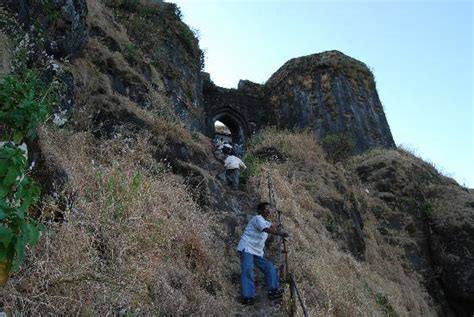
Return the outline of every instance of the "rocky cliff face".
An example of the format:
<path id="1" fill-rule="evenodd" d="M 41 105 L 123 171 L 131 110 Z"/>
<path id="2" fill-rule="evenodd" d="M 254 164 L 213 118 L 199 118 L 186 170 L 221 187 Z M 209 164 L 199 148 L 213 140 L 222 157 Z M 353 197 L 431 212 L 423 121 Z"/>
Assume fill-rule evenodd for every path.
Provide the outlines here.
<path id="1" fill-rule="evenodd" d="M 98 96 L 112 94 L 121 96 L 144 109 L 160 111 L 171 120 L 179 120 L 192 130 L 204 130 L 205 119 L 202 107 L 202 89 L 201 70 L 203 56 L 193 32 L 180 19 L 180 12 L 176 5 L 170 3 L 152 2 L 141 4 L 137 1 L 88 1 L 84 0 L 64 1 L 43 1 L 35 2 L 6 0 L 2 2 L 6 10 L 15 15 L 18 26 L 16 30 L 11 20 L 0 22 L 13 37 L 18 36 L 19 29 L 28 34 L 30 46 L 26 64 L 32 66 L 46 53 L 56 58 L 73 57 L 75 67 L 69 68 L 68 73 L 60 81 L 71 90 L 76 86 L 79 90 L 93 84 L 93 93 L 79 94 L 80 98 L 74 98 L 72 91 L 68 97 L 69 104 L 60 106 L 64 110 L 69 110 L 75 102 L 85 98 L 102 99 Z M 99 124 L 106 113 L 110 113 L 108 103 L 113 104 L 111 108 L 116 108 L 117 101 L 98 102 L 98 110 L 104 108 L 100 117 L 93 120 L 93 124 Z M 86 77 L 88 82 L 78 83 Z M 46 76 L 52 78 L 52 72 Z M 168 106 L 168 98 L 172 106 Z"/>
<path id="2" fill-rule="evenodd" d="M 442 176 L 430 165 L 425 162 L 415 159 L 403 152 L 378 152 L 380 153 L 360 157 L 355 160 L 354 168 L 363 183 L 368 185 L 376 192 L 376 196 L 389 207 L 374 211 L 381 224 L 380 231 L 387 242 L 402 249 L 404 255 L 403 259 L 406 270 L 412 270 L 422 275 L 428 291 L 445 309 L 442 314 L 447 315 L 454 313 L 460 316 L 470 316 L 474 311 L 474 259 L 472 255 L 474 248 L 474 207 L 472 190 L 461 187 L 452 180 Z"/>
<path id="3" fill-rule="evenodd" d="M 150 100 L 159 95 L 169 98 L 173 105 L 173 112 L 192 130 L 203 130 L 205 119 L 202 104 L 202 88 L 201 69 L 203 65 L 203 53 L 199 47 L 197 38 L 191 29 L 181 21 L 181 13 L 175 4 L 162 2 L 116 1 L 103 1 L 113 13 L 114 19 L 126 29 L 128 36 L 128 41 L 119 41 L 115 38 L 110 36 L 99 17 L 92 20 L 95 25 L 91 25 L 91 32 L 105 43 L 111 51 L 118 51 L 122 53 L 131 67 L 143 76 L 146 86 L 140 85 L 134 89 L 125 83 L 121 74 L 111 74 L 121 95 L 128 91 L 136 96 L 142 95 L 144 100 L 138 100 L 144 108 L 151 107 Z"/>
<path id="4" fill-rule="evenodd" d="M 49 53 L 59 57 L 64 57 L 72 55 L 79 51 L 88 40 L 86 23 L 87 9 L 86 0 L 71 0 L 49 1 L 42 1 L 4 0 L 1 4 L 17 15 L 18 20 L 26 30 L 33 28 L 37 28 L 45 34 L 48 45 L 46 47 Z"/>

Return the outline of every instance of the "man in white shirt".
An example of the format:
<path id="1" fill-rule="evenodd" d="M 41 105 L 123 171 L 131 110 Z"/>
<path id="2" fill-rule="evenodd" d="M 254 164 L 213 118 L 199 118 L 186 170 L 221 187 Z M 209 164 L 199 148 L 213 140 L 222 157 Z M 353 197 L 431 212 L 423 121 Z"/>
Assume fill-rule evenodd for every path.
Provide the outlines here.
<path id="1" fill-rule="evenodd" d="M 229 152 L 231 153 L 226 157 L 224 164 L 226 171 L 226 176 L 228 184 L 233 189 L 238 190 L 239 188 L 240 170 L 241 167 L 245 169 L 247 168 L 246 166 L 241 159 L 234 155 L 233 152 Z"/>
<path id="2" fill-rule="evenodd" d="M 264 248 L 268 233 L 284 237 L 288 237 L 287 233 L 277 229 L 268 219 L 271 211 L 271 205 L 267 202 L 261 202 L 258 206 L 258 215 L 254 216 L 247 225 L 238 245 L 237 250 L 240 254 L 241 272 L 240 278 L 241 282 L 241 299 L 243 304 L 252 304 L 255 300 L 255 291 L 254 272 L 253 267 L 254 263 L 264 273 L 266 286 L 268 291 L 268 295 L 270 299 L 282 298 L 283 292 L 279 285 L 279 281 L 278 272 L 274 265 L 264 256 Z"/>

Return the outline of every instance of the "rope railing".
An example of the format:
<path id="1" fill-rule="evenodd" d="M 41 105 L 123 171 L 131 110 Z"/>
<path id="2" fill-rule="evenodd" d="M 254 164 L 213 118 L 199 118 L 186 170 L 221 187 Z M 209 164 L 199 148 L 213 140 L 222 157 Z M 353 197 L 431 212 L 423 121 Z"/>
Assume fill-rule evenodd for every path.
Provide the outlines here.
<path id="1" fill-rule="evenodd" d="M 290 272 L 289 265 L 288 266 L 289 260 L 288 251 L 285 238 L 280 237 L 278 249 L 279 270 L 280 276 L 282 280 L 289 284 L 290 290 L 290 302 L 289 315 L 293 317 L 297 315 L 297 303 L 299 303 L 303 311 L 304 317 L 309 317 L 308 313 L 301 294 L 297 286 L 296 280 L 293 272 Z M 271 206 L 275 207 L 277 211 L 278 223 L 280 228 L 284 227 L 283 226 L 283 222 L 282 211 L 276 207 L 275 194 L 273 188 L 271 177 L 268 171 L 267 176 L 268 192 L 269 198 L 269 202 Z"/>

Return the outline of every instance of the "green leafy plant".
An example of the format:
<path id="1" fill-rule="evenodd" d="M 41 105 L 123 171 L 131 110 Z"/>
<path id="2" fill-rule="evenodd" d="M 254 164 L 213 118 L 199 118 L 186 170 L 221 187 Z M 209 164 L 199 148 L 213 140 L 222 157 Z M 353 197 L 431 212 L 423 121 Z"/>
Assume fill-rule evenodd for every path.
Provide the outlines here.
<path id="1" fill-rule="evenodd" d="M 341 161 L 349 157 L 353 152 L 354 144 L 352 139 L 348 136 L 344 134 L 329 134 L 323 138 L 321 142 L 322 146 L 326 153 L 329 160 L 334 161 Z"/>
<path id="2" fill-rule="evenodd" d="M 0 263 L 3 267 L 2 271 L 4 275 L 5 262 L 8 270 L 17 270 L 24 259 L 26 246 L 34 247 L 38 240 L 43 226 L 30 216 L 28 212 L 31 206 L 38 201 L 41 189 L 38 183 L 33 180 L 27 175 L 28 165 L 26 154 L 17 144 L 22 143 L 26 137 L 31 138 L 36 137 L 36 128 L 47 119 L 50 110 L 56 102 L 57 92 L 53 84 L 47 85 L 43 83 L 35 72 L 27 69 L 19 74 L 13 74 L 7 75 L 0 79 L 0 130 L 2 139 L 10 142 L 4 142 L 0 147 Z M 3 274 L 1 282 L 5 281 Z"/>
<path id="3" fill-rule="evenodd" d="M 17 75 L 8 75 L 0 79 L 0 126 L 3 130 L 2 139 L 7 140 L 13 140 L 16 144 L 20 144 L 25 137 L 32 138 L 36 136 L 36 128 L 47 119 L 49 112 L 56 101 L 56 96 L 53 89 L 53 85 L 45 85 L 33 71 L 27 69 L 23 74 Z"/>
<path id="4" fill-rule="evenodd" d="M 244 162 L 247 167 L 247 168 L 241 171 L 240 177 L 241 177 L 244 184 L 245 184 L 248 178 L 250 177 L 259 175 L 260 171 L 260 168 L 263 162 L 257 157 L 251 154 L 247 154 L 244 158 Z"/>
<path id="5" fill-rule="evenodd" d="M 38 200 L 40 193 L 40 185 L 28 177 L 25 173 L 27 169 L 27 161 L 22 150 L 14 145 L 6 142 L 0 149 L 0 257 L 0 261 L 11 263 L 12 270 L 17 270 L 24 258 L 25 249 L 27 245 L 34 246 L 38 240 L 42 226 L 29 216 L 28 209 Z"/>

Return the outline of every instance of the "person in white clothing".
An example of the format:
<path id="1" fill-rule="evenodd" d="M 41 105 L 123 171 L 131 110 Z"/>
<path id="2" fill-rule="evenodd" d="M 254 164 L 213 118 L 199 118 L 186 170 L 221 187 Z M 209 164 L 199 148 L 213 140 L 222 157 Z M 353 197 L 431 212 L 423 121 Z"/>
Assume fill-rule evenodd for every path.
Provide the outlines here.
<path id="1" fill-rule="evenodd" d="M 239 188 L 240 170 L 240 168 L 246 169 L 247 168 L 243 161 L 239 158 L 231 151 L 229 155 L 225 158 L 224 166 L 226 170 L 226 176 L 228 185 L 232 188 L 236 190 L 240 189 Z"/>
<path id="2" fill-rule="evenodd" d="M 284 237 L 288 237 L 287 233 L 278 229 L 268 220 L 271 210 L 271 205 L 267 202 L 261 202 L 258 206 L 258 215 L 254 216 L 247 225 L 238 245 L 237 250 L 240 254 L 241 272 L 240 278 L 241 282 L 241 299 L 243 304 L 252 304 L 255 300 L 255 291 L 254 272 L 253 268 L 254 264 L 265 274 L 265 281 L 268 291 L 268 298 L 273 299 L 282 297 L 283 291 L 279 285 L 279 281 L 278 272 L 274 265 L 264 256 L 264 248 L 268 233 Z"/>

